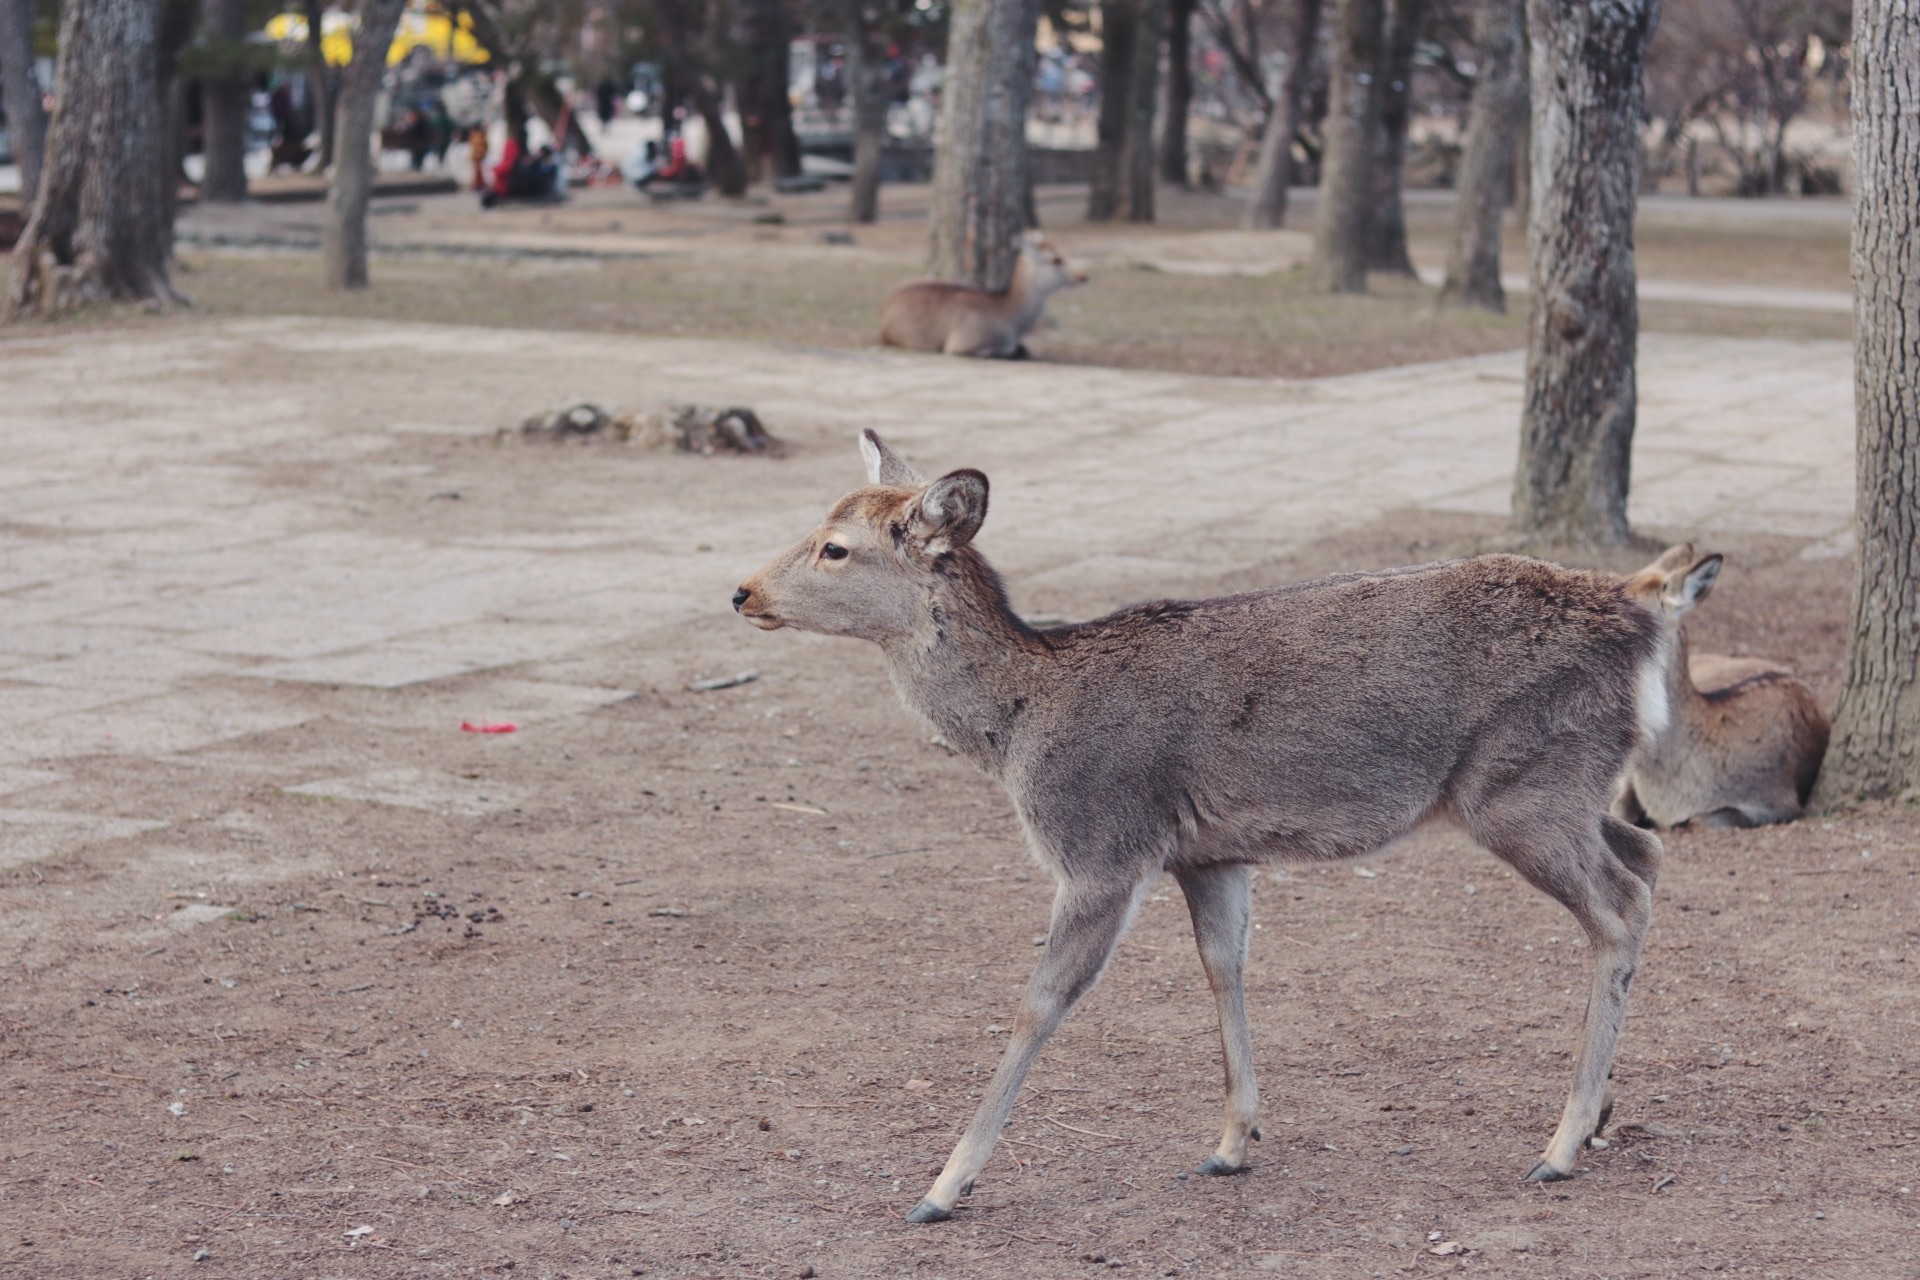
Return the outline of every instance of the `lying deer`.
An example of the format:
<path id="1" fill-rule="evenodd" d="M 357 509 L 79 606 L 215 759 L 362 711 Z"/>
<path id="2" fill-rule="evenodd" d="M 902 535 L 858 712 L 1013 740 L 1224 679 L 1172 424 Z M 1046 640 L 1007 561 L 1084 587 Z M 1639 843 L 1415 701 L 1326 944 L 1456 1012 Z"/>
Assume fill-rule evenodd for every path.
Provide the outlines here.
<path id="1" fill-rule="evenodd" d="M 1607 812 L 1615 783 L 1638 743 L 1664 726 L 1674 641 L 1664 618 L 1632 598 L 1622 577 L 1562 569 L 1511 554 L 1329 579 L 1214 599 L 1137 604 L 1095 621 L 1036 631 L 1011 611 L 999 577 L 972 543 L 988 511 L 988 478 L 962 469 L 926 483 L 870 430 L 861 441 L 871 483 L 836 502 L 819 528 L 743 583 L 733 606 L 754 625 L 864 638 L 881 645 L 903 701 L 1008 790 L 1035 856 L 1058 881 L 1049 934 L 983 1104 L 910 1221 L 945 1220 L 984 1166 L 1041 1046 L 1098 978 L 1149 886 L 1166 871 L 1182 886 L 1221 1024 L 1226 1073 L 1225 1133 L 1200 1173 L 1237 1172 L 1258 1129 L 1253 1054 L 1241 983 L 1250 925 L 1250 865 L 1325 862 L 1368 854 L 1434 816 L 1449 815 L 1530 883 L 1568 907 L 1591 938 L 1596 969 L 1570 1095 L 1553 1139 L 1527 1177 L 1544 1182 L 1571 1177 L 1579 1150 L 1603 1122 L 1603 1091 L 1649 918 L 1661 843 Z"/>
<path id="2" fill-rule="evenodd" d="M 1668 828 L 1696 821 L 1709 826 L 1749 827 L 1797 819 L 1819 771 L 1829 735 L 1829 720 L 1809 689 L 1782 667 L 1764 660 L 1702 654 L 1689 659 L 1681 619 L 1711 591 L 1723 562 L 1718 554 L 1695 560 L 1692 545 L 1681 543 L 1630 579 L 1629 590 L 1644 606 L 1662 614 L 1676 640 L 1676 659 L 1666 672 L 1670 722 L 1635 756 L 1614 806 L 1615 816 Z"/>
<path id="3" fill-rule="evenodd" d="M 881 343 L 913 350 L 975 357 L 1026 358 L 1023 340 L 1039 319 L 1050 295 L 1085 282 L 1085 274 L 1072 271 L 1060 253 L 1043 237 L 1030 231 L 1025 238 L 1008 287 L 996 292 L 965 283 L 930 280 L 912 282 L 895 289 L 882 307 Z"/>

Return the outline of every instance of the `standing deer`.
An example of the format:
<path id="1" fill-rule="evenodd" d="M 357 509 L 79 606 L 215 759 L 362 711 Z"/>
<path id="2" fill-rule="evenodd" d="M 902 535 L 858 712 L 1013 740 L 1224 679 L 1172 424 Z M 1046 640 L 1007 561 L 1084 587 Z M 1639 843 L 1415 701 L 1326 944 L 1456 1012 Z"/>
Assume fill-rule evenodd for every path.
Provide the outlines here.
<path id="1" fill-rule="evenodd" d="M 987 358 L 1026 358 L 1024 336 L 1038 321 L 1052 293 L 1086 282 L 1086 274 L 1073 271 L 1052 244 L 1036 232 L 1028 232 L 1007 288 L 995 292 L 967 283 L 932 280 L 913 281 L 894 290 L 882 307 L 881 343 L 918 351 Z"/>
<path id="2" fill-rule="evenodd" d="M 1570 1094 L 1557 1129 L 1529 1179 L 1569 1178 L 1581 1147 L 1605 1120 L 1603 1092 L 1650 914 L 1660 841 L 1607 812 L 1616 782 L 1636 745 L 1663 726 L 1672 641 L 1660 617 L 1633 600 L 1620 576 L 1571 571 L 1510 554 L 1327 579 L 1219 598 L 1134 605 L 1092 622 L 1035 630 L 1012 612 L 999 578 L 972 542 L 988 511 L 988 478 L 959 469 L 928 483 L 869 430 L 861 441 L 871 483 L 836 502 L 821 526 L 738 587 L 732 603 L 754 625 L 864 638 L 880 644 L 905 704 L 1007 788 L 1035 856 L 1058 882 L 1046 948 L 1022 1000 L 1004 1057 L 973 1120 L 910 1221 L 943 1221 L 983 1168 L 1036 1056 L 1070 1009 L 1095 983 L 1149 886 L 1166 871 L 1182 886 L 1221 1025 L 1226 1081 L 1225 1133 L 1200 1173 L 1238 1172 L 1257 1127 L 1257 1095 L 1241 977 L 1249 938 L 1251 864 L 1342 860 L 1375 851 L 1433 816 L 1452 815 L 1484 846 L 1572 912 L 1592 940 L 1594 979 Z"/>
<path id="3" fill-rule="evenodd" d="M 1671 713 L 1667 726 L 1638 753 L 1623 780 L 1614 808 L 1616 816 L 1671 827 L 1696 821 L 1714 827 L 1749 827 L 1789 821 L 1799 817 L 1817 776 L 1829 736 L 1829 720 L 1810 690 L 1782 667 L 1763 660 L 1708 654 L 1689 656 L 1681 621 L 1713 588 L 1723 561 L 1718 554 L 1695 560 L 1692 544 L 1679 544 L 1630 579 L 1629 592 L 1666 620 L 1678 646 L 1666 675 Z"/>

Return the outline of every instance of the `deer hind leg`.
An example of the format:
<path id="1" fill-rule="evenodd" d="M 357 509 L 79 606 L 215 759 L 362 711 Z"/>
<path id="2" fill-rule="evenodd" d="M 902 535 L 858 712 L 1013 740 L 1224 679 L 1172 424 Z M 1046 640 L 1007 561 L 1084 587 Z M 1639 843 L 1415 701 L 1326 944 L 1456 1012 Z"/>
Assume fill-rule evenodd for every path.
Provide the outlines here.
<path id="1" fill-rule="evenodd" d="M 1187 899 L 1199 954 L 1218 1007 L 1226 1083 L 1226 1111 L 1224 1132 L 1216 1152 L 1197 1167 L 1197 1172 L 1208 1175 L 1232 1174 L 1244 1168 L 1248 1138 L 1258 1139 L 1258 1093 L 1254 1070 L 1251 1037 L 1245 1010 L 1243 978 L 1250 928 L 1250 894 L 1248 868 L 1238 864 L 1178 871 L 1174 874 Z"/>
<path id="2" fill-rule="evenodd" d="M 1660 843 L 1651 833 L 1602 814 L 1549 814 L 1554 801 L 1537 793 L 1527 797 L 1500 797 L 1469 825 L 1479 839 L 1535 886 L 1565 905 L 1587 932 L 1594 956 L 1593 977 L 1571 1090 L 1559 1124 L 1541 1159 L 1526 1176 L 1533 1181 L 1554 1181 L 1572 1177 L 1580 1150 L 1604 1123 L 1611 1104 L 1606 1092 L 1630 986 L 1650 921 L 1652 893 L 1660 855 Z"/>
<path id="3" fill-rule="evenodd" d="M 1008 1046 L 974 1118 L 930 1190 L 906 1218 L 915 1223 L 944 1221 L 988 1160 L 1034 1060 L 1076 1002 L 1095 985 L 1151 878 L 1136 885 L 1106 886 L 1063 884 L 1057 893 L 1045 951 L 1031 978 L 1013 1024 Z"/>

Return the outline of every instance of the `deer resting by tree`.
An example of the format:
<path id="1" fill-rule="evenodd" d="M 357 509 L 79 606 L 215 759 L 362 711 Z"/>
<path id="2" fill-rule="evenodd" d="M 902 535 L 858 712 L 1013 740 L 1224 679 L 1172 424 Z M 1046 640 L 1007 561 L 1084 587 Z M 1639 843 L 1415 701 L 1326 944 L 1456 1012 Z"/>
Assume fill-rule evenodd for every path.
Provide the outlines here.
<path id="1" fill-rule="evenodd" d="M 1630 596 L 1623 576 L 1567 570 L 1511 554 L 1332 578 L 1216 599 L 1138 604 L 1091 622 L 1035 630 L 1012 612 L 999 577 L 972 543 L 988 511 L 988 478 L 959 469 L 928 483 L 869 430 L 861 438 L 870 482 L 835 503 L 822 525 L 738 587 L 732 604 L 753 625 L 863 638 L 881 645 L 902 700 L 1008 790 L 1033 852 L 1058 883 L 1049 933 L 985 1100 L 911 1221 L 945 1220 L 984 1166 L 1037 1054 L 1074 1004 L 1093 987 L 1150 884 L 1170 872 L 1182 886 L 1220 1019 L 1226 1071 L 1225 1133 L 1199 1172 L 1224 1175 L 1243 1168 L 1258 1121 L 1252 1045 L 1241 983 L 1251 918 L 1250 865 L 1325 862 L 1367 854 L 1435 816 L 1449 815 L 1525 879 L 1569 908 L 1591 939 L 1595 967 L 1571 1094 L 1531 1180 L 1563 1180 L 1607 1115 L 1606 1080 L 1649 918 L 1661 842 L 1608 813 L 1616 782 L 1634 749 L 1666 721 L 1666 669 L 1676 653 L 1670 624 Z"/>

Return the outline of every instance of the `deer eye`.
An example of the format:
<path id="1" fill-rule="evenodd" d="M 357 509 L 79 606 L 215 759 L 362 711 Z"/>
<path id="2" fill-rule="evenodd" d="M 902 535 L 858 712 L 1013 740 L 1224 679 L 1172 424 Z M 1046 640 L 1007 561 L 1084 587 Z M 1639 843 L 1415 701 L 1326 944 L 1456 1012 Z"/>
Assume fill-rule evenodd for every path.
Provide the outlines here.
<path id="1" fill-rule="evenodd" d="M 845 559 L 849 554 L 848 548 L 830 542 L 823 545 L 822 554 L 826 559 L 836 561 Z"/>

